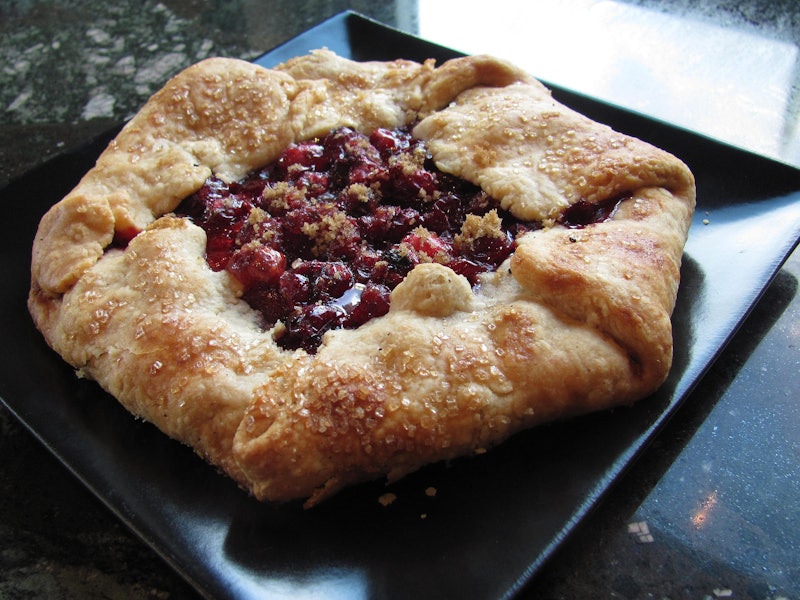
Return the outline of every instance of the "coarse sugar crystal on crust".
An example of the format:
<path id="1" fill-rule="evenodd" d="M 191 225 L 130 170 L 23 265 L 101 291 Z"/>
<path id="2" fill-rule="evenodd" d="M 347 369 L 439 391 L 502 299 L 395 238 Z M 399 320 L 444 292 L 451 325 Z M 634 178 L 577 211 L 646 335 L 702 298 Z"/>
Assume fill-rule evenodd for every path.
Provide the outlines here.
<path id="1" fill-rule="evenodd" d="M 310 506 L 351 483 L 386 475 L 392 480 L 432 462 L 482 451 L 520 430 L 550 420 L 630 403 L 657 390 L 670 369 L 672 354 L 671 316 L 679 282 L 681 257 L 696 199 L 693 176 L 680 160 L 637 139 L 617 133 L 557 103 L 537 80 L 509 63 L 487 56 L 458 58 L 440 65 L 403 61 L 356 63 L 321 49 L 270 70 L 239 60 L 209 58 L 170 80 L 123 129 L 77 186 L 42 218 L 33 246 L 30 314 L 52 348 L 81 373 L 93 378 L 128 409 L 194 449 L 260 499 L 280 501 L 305 497 Z M 322 136 L 341 126 L 367 133 L 378 128 L 412 127 L 439 169 L 477 185 L 515 218 L 542 224 L 516 239 L 516 250 L 495 271 L 481 274 L 478 286 L 437 261 L 419 263 L 392 292 L 389 312 L 356 328 L 327 331 L 315 353 L 281 348 L 274 339 L 281 322 L 265 332 L 258 315 L 242 298 L 242 283 L 225 270 L 214 271 L 205 260 L 207 234 L 189 219 L 173 214 L 183 199 L 197 191 L 211 176 L 230 183 L 273 161 L 291 144 Z M 614 199 L 615 211 L 597 222 L 573 228 L 563 217 L 572 206 L 599 206 Z M 462 230 L 463 243 L 494 230 L 496 215 L 474 220 Z M 310 227 L 327 233 L 347 225 L 336 216 Z M 370 191 L 362 186 L 352 193 L 366 201 Z M 251 214 L 252 224 L 264 223 L 264 215 Z"/>

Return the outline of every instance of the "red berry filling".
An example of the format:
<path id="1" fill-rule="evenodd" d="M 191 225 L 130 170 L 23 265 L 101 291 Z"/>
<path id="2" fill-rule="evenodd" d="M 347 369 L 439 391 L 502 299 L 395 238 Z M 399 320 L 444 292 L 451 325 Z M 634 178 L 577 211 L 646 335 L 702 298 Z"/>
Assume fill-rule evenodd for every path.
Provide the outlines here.
<path id="1" fill-rule="evenodd" d="M 378 129 L 369 136 L 342 127 L 322 138 L 292 145 L 275 161 L 239 182 L 227 184 L 213 176 L 198 191 L 184 200 L 176 212 L 189 217 L 207 232 L 207 261 L 214 271 L 226 269 L 244 285 L 244 299 L 262 314 L 265 329 L 282 322 L 276 341 L 286 349 L 302 348 L 314 353 L 326 331 L 338 328 L 354 328 L 389 311 L 390 291 L 420 262 L 437 262 L 450 267 L 476 285 L 480 274 L 497 268 L 514 250 L 516 236 L 539 227 L 537 223 L 517 221 L 477 186 L 437 170 L 422 142 L 413 138 L 407 130 Z"/>
<path id="2" fill-rule="evenodd" d="M 624 195 L 622 196 L 614 197 L 595 203 L 590 203 L 582 199 L 566 208 L 559 220 L 560 223 L 569 228 L 582 228 L 593 223 L 603 222 L 613 217 L 621 201 L 628 197 Z"/>

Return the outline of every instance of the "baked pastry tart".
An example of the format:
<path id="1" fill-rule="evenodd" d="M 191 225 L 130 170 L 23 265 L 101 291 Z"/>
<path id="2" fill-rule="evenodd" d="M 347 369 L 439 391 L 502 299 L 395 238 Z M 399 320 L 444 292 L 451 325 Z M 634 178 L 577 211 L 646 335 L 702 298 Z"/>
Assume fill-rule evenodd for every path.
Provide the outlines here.
<path id="1" fill-rule="evenodd" d="M 120 132 L 77 186 L 43 216 L 33 246 L 29 312 L 50 346 L 82 375 L 93 379 L 132 412 L 189 446 L 261 500 L 284 501 L 303 497 L 310 506 L 353 482 L 387 476 L 391 481 L 432 462 L 478 452 L 538 423 L 634 402 L 656 391 L 670 370 L 673 344 L 670 319 L 679 283 L 681 258 L 696 199 L 693 175 L 679 159 L 644 142 L 616 132 L 559 104 L 537 80 L 509 63 L 487 56 L 460 57 L 439 65 L 406 61 L 356 63 L 321 49 L 270 70 L 236 59 L 208 59 L 169 80 Z"/>

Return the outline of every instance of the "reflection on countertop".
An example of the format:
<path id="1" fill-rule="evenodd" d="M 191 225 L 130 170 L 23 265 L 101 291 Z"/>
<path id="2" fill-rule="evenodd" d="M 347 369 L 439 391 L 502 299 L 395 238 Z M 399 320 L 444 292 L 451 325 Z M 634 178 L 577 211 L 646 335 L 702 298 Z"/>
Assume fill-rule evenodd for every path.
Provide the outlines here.
<path id="1" fill-rule="evenodd" d="M 0 5 L 0 185 L 129 117 L 170 75 L 204 57 L 218 55 L 250 59 L 348 7 L 380 21 L 466 52 L 491 52 L 514 60 L 545 80 L 685 127 L 800 167 L 800 5 L 792 0 L 640 1 L 584 0 L 523 4 L 505 0 L 494 0 L 491 12 L 472 0 L 405 0 L 374 2 L 147 0 L 141 3 L 19 0 Z M 794 253 L 693 395 L 701 401 L 687 403 L 645 454 L 521 594 L 531 598 L 800 598 L 800 407 L 796 396 L 800 375 L 800 304 L 797 297 L 800 255 Z M 126 529 L 3 409 L 0 413 L 2 457 L 1 475 L 0 592 L 1 597 L 98 598 L 196 598 L 193 589 Z"/>
<path id="2" fill-rule="evenodd" d="M 543 80 L 658 118 L 796 165 L 800 165 L 800 30 L 796 15 L 781 11 L 788 3 L 749 2 L 729 12 L 708 10 L 713 3 L 687 3 L 579 0 L 539 3 L 522 19 L 518 2 L 498 0 L 489 14 L 482 14 L 480 0 L 461 0 L 456 11 L 454 2 L 422 2 L 419 6 L 418 22 L 421 35 L 472 53 L 487 52 L 512 59 Z M 758 5 L 749 18 L 744 17 L 749 5 Z M 562 28 L 552 24 L 569 24 Z"/>

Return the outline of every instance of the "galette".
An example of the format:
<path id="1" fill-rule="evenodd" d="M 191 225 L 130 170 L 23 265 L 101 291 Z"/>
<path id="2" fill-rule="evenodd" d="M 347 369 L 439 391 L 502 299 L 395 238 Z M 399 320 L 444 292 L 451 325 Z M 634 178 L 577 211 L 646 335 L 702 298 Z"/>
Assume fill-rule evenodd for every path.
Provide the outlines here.
<path id="1" fill-rule="evenodd" d="M 484 451 L 519 431 L 547 421 L 632 403 L 655 392 L 672 368 L 672 319 L 683 251 L 695 203 L 695 180 L 685 164 L 670 154 L 583 116 L 556 101 L 541 83 L 510 63 L 488 56 L 471 56 L 443 62 L 353 62 L 322 49 L 270 69 L 235 59 L 209 58 L 174 76 L 124 127 L 74 189 L 43 216 L 33 244 L 29 312 L 50 346 L 84 377 L 91 378 L 132 412 L 188 446 L 262 501 L 305 500 L 308 507 L 355 482 L 384 477 L 392 481 L 429 463 Z"/>

